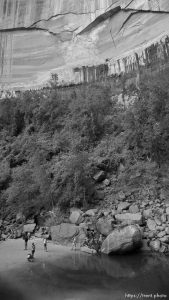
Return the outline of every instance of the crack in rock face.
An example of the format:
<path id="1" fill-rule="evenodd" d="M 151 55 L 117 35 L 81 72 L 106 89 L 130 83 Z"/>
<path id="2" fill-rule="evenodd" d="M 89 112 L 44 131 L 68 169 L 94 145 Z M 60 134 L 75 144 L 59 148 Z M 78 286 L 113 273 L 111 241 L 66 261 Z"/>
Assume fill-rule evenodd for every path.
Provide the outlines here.
<path id="1" fill-rule="evenodd" d="M 79 74 L 74 70 L 83 66 L 87 66 L 103 64 L 107 60 L 113 62 L 128 56 L 132 53 L 141 51 L 149 45 L 169 34 L 168 30 L 169 14 L 169 0 L 163 0 L 75 0 L 0 0 L 0 85 L 1 89 L 23 89 L 39 87 L 43 86 L 49 78 L 51 72 L 58 73 L 60 81 L 69 82 L 79 82 Z"/>

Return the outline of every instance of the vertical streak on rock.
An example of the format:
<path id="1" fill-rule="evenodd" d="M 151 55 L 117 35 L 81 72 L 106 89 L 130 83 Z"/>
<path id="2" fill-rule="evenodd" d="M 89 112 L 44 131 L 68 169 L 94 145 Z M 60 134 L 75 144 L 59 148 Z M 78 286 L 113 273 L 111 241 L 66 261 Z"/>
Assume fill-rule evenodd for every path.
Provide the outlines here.
<path id="1" fill-rule="evenodd" d="M 10 76 L 12 72 L 12 68 L 13 48 L 13 34 L 11 33 L 1 33 L 0 36 L 0 83 L 3 83 L 3 77 L 6 78 L 8 78 L 8 82 L 10 80 Z"/>

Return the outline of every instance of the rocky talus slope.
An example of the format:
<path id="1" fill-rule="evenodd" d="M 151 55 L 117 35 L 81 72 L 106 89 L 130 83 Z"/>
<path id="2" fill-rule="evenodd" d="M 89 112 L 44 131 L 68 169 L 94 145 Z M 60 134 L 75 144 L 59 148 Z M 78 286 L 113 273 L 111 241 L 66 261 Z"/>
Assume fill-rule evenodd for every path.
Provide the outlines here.
<path id="1" fill-rule="evenodd" d="M 90 249 L 96 249 L 99 242 L 100 234 L 102 237 L 102 242 L 101 251 L 106 254 L 115 253 L 123 254 L 129 251 L 134 251 L 141 248 L 142 251 L 153 251 L 167 254 L 169 251 L 169 202 L 165 201 L 162 193 L 159 199 L 153 199 L 152 191 L 144 190 L 144 200 L 140 198 L 138 193 L 135 199 L 135 193 L 119 191 L 114 197 L 113 191 L 112 180 L 108 179 L 103 179 L 103 170 L 95 175 L 95 179 L 99 184 L 100 188 L 105 195 L 105 201 L 100 205 L 95 208 L 90 209 L 86 211 L 76 208 L 72 208 L 69 215 L 60 217 L 60 221 L 56 216 L 55 225 L 47 226 L 47 232 L 51 233 L 52 241 L 66 245 L 70 244 L 75 236 L 77 237 L 77 247 L 84 244 L 88 236 L 88 247 L 83 249 L 90 253 Z M 17 214 L 17 220 L 13 220 L 13 223 L 5 221 L 0 221 L 1 235 L 1 240 L 8 238 L 16 238 L 21 237 L 23 231 L 29 231 L 34 232 L 36 225 L 33 220 L 27 220 L 26 225 L 22 215 Z M 45 226 L 45 220 L 48 220 L 48 225 L 54 216 L 48 213 L 44 215 L 39 224 Z M 38 225 L 35 235 L 42 238 L 42 227 Z"/>

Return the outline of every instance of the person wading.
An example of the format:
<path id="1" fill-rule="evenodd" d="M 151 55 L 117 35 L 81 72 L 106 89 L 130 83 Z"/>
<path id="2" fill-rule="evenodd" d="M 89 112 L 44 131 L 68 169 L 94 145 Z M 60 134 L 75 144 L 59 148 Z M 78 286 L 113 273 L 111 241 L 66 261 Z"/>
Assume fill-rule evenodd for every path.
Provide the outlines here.
<path id="1" fill-rule="evenodd" d="M 47 253 L 47 239 L 45 237 L 43 240 L 44 245 L 44 249 Z"/>
<path id="2" fill-rule="evenodd" d="M 25 242 L 25 250 L 27 250 L 28 239 L 28 235 L 27 232 L 26 232 L 23 237 L 23 238 Z"/>
<path id="3" fill-rule="evenodd" d="M 33 241 L 32 246 L 32 258 L 34 258 L 35 250 L 35 245 Z"/>

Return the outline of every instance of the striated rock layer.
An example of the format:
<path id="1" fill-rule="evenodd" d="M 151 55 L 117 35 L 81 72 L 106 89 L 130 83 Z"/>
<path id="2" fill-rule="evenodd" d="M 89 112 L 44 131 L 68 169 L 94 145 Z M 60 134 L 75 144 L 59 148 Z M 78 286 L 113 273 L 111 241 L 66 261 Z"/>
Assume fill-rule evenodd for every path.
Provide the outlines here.
<path id="1" fill-rule="evenodd" d="M 37 87 L 45 84 L 49 77 L 51 72 L 55 72 L 59 74 L 60 81 L 68 82 L 72 82 L 88 81 L 88 68 L 85 72 L 83 66 L 87 67 L 102 65 L 102 70 L 98 73 L 118 73 L 134 66 L 138 67 L 138 59 L 140 64 L 149 63 L 152 55 L 155 61 L 162 59 L 164 62 L 168 56 L 169 12 L 169 2 L 164 0 L 82 0 L 2 0 L 0 2 L 0 83 L 1 89 L 6 88 L 14 88 L 19 89 L 24 88 Z M 97 76 L 97 67 L 92 70 L 92 78 Z M 108 67 L 104 66 L 106 59 Z M 146 50 L 148 48 L 148 55 Z"/>

